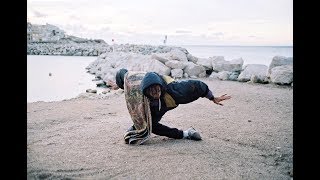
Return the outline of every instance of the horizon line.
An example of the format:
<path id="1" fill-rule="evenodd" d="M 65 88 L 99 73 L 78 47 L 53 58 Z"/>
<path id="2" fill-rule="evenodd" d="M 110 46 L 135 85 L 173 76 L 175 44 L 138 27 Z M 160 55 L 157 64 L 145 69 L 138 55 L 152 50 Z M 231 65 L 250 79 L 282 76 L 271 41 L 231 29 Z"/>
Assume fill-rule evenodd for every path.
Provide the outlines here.
<path id="1" fill-rule="evenodd" d="M 238 46 L 239 48 L 239 46 L 244 47 L 293 47 L 293 45 L 212 45 L 204 44 L 206 45 L 196 44 L 186 44 L 184 45 L 179 45 L 182 46 L 236 46 L 234 47 Z"/>

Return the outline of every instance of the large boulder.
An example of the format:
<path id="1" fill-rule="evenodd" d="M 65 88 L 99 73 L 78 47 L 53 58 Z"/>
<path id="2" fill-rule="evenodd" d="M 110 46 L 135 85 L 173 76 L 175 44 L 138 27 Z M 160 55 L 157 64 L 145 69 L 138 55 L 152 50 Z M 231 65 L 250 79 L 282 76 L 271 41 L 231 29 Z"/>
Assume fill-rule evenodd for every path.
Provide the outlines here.
<path id="1" fill-rule="evenodd" d="M 187 60 L 193 62 L 193 63 L 197 63 L 198 60 L 199 59 L 191 54 L 187 54 Z"/>
<path id="2" fill-rule="evenodd" d="M 174 69 L 184 69 L 186 65 L 186 62 L 183 62 L 175 60 L 170 60 L 166 62 L 165 63 L 166 66 L 171 68 Z"/>
<path id="3" fill-rule="evenodd" d="M 208 58 L 198 58 L 198 61 L 195 63 L 202 66 L 207 70 L 212 70 L 212 60 Z"/>
<path id="4" fill-rule="evenodd" d="M 270 64 L 268 70 L 268 74 L 266 75 L 270 76 L 271 70 L 273 68 L 277 66 L 288 65 L 293 65 L 293 59 L 292 57 L 278 56 L 274 56 Z"/>
<path id="5" fill-rule="evenodd" d="M 172 69 L 168 67 L 159 61 L 155 59 L 151 58 L 151 55 L 146 55 L 134 53 L 114 52 L 113 53 L 109 53 L 106 55 L 102 55 L 106 58 L 105 59 L 99 58 L 95 61 L 93 62 L 87 67 L 89 72 L 96 75 L 96 76 L 101 78 L 106 82 L 109 80 L 114 80 L 116 72 L 121 68 L 125 68 L 132 71 L 153 71 L 158 73 L 162 75 L 170 75 Z"/>
<path id="6" fill-rule="evenodd" d="M 183 76 L 183 70 L 181 69 L 172 69 L 171 72 L 171 76 L 174 78 L 182 78 Z"/>
<path id="7" fill-rule="evenodd" d="M 267 80 L 266 72 L 267 72 L 268 67 L 266 65 L 258 64 L 247 64 L 244 69 L 239 75 L 238 77 L 238 81 L 242 82 L 246 82 L 251 80 L 252 76 L 254 76 L 257 81 L 260 82 L 266 82 Z"/>
<path id="8" fill-rule="evenodd" d="M 186 64 L 187 64 L 185 68 L 184 67 L 184 72 L 188 74 L 189 77 L 195 76 L 197 77 L 198 75 L 198 78 L 201 73 L 201 77 L 205 72 L 206 74 L 206 70 L 203 66 L 195 64 L 191 62 L 187 62 Z"/>
<path id="9" fill-rule="evenodd" d="M 186 53 L 185 53 L 179 49 L 178 48 L 174 48 L 176 49 L 173 49 L 166 55 L 169 59 L 174 60 L 185 62 L 187 62 L 188 61 Z"/>
<path id="10" fill-rule="evenodd" d="M 238 77 L 240 73 L 241 72 L 231 72 L 231 74 L 229 76 L 229 80 L 233 81 L 237 81 Z"/>
<path id="11" fill-rule="evenodd" d="M 221 80 L 229 80 L 229 75 L 230 77 L 231 72 L 226 71 L 222 71 L 218 73 L 218 78 Z"/>
<path id="12" fill-rule="evenodd" d="M 159 73 L 161 75 L 170 75 L 171 69 L 160 62 L 160 61 L 152 59 L 151 62 L 142 68 L 141 71 L 153 71 Z"/>
<path id="13" fill-rule="evenodd" d="M 234 59 L 230 61 L 228 61 L 224 60 L 223 56 L 218 56 L 213 58 L 212 59 L 212 70 L 217 72 L 224 71 L 234 72 L 235 71 L 241 71 L 244 62 L 242 58 Z"/>
<path id="14" fill-rule="evenodd" d="M 152 54 L 151 58 L 154 59 L 155 59 L 163 63 L 165 63 L 170 60 L 166 58 L 168 57 L 165 56 L 165 54 L 155 53 L 153 54 Z"/>
<path id="15" fill-rule="evenodd" d="M 276 83 L 274 84 L 286 85 L 291 84 L 293 81 L 293 66 L 291 65 L 285 65 L 281 66 L 277 66 L 271 69 L 270 78 L 271 82 Z"/>
<path id="16" fill-rule="evenodd" d="M 219 73 L 215 72 L 212 72 L 209 77 L 211 79 L 219 79 Z"/>

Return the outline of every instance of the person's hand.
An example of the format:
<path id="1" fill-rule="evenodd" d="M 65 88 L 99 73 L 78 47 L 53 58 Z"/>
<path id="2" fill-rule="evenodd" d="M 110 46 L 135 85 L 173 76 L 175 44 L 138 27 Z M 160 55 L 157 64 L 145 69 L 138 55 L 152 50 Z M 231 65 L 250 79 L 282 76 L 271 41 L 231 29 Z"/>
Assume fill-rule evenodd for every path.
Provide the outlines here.
<path id="1" fill-rule="evenodd" d="M 216 104 L 223 106 L 224 105 L 219 102 L 226 100 L 227 100 L 231 98 L 231 96 L 227 96 L 227 94 L 225 94 L 219 97 L 215 97 L 212 101 Z"/>
<path id="2" fill-rule="evenodd" d="M 116 90 L 119 89 L 119 88 L 116 83 L 110 80 L 108 80 L 108 85 L 112 87 L 111 88 L 112 90 Z"/>

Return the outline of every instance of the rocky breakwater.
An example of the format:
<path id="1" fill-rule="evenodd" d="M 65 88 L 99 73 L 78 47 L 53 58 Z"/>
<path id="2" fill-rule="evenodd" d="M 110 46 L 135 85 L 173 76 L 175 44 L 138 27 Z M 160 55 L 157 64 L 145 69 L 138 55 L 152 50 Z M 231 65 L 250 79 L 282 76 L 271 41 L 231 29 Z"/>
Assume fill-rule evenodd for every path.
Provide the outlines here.
<path id="1" fill-rule="evenodd" d="M 43 41 L 39 42 L 39 41 L 28 42 L 27 47 L 27 55 L 52 55 L 75 56 L 98 56 L 105 53 L 115 52 L 136 53 L 144 55 L 149 55 L 153 53 L 165 53 L 169 52 L 174 48 L 167 46 L 156 46 L 146 45 L 124 44 L 119 44 L 110 45 L 106 43 L 102 40 L 91 40 L 73 37 L 72 38 L 68 37 L 69 38 L 62 38 L 56 41 Z"/>
<path id="2" fill-rule="evenodd" d="M 223 56 L 214 56 L 207 58 L 198 58 L 189 53 L 186 49 L 178 47 L 172 47 L 160 52 L 151 51 L 142 53 L 128 52 L 123 51 L 119 52 L 106 52 L 102 54 L 94 61 L 86 67 L 89 73 L 93 74 L 103 83 L 107 85 L 108 80 L 115 81 L 116 72 L 121 68 L 125 68 L 134 71 L 153 71 L 163 75 L 168 75 L 176 79 L 185 78 L 216 78 L 222 80 L 229 80 L 242 82 L 265 83 L 272 83 L 280 85 L 293 85 L 293 57 L 276 56 L 272 58 L 269 66 L 258 64 L 250 64 L 244 65 L 244 61 L 241 57 L 236 59 L 229 60 L 225 60 Z"/>
<path id="3" fill-rule="evenodd" d="M 97 56 L 105 52 L 110 48 L 108 44 L 101 40 L 79 40 L 79 41 L 66 38 L 62 38 L 61 40 L 55 41 L 30 42 L 28 42 L 27 47 L 27 54 L 30 55 L 54 55 L 75 56 Z"/>

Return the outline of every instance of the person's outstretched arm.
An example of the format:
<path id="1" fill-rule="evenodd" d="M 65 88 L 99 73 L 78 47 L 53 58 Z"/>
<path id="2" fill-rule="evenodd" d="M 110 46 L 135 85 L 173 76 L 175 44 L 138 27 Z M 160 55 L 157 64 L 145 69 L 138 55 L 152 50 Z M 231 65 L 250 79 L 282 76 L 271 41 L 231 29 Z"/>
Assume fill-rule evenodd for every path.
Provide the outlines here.
<path id="1" fill-rule="evenodd" d="M 192 102 L 196 100 L 201 97 L 205 97 L 211 101 L 213 101 L 215 104 L 222 105 L 220 102 L 231 98 L 232 97 L 225 94 L 221 96 L 217 97 L 214 96 L 212 91 L 209 88 L 206 83 L 203 82 L 198 80 L 184 80 L 186 81 L 173 82 L 167 85 L 167 92 L 171 95 L 178 104 L 184 104 Z"/>

